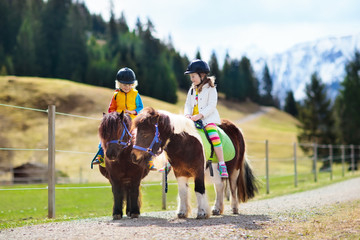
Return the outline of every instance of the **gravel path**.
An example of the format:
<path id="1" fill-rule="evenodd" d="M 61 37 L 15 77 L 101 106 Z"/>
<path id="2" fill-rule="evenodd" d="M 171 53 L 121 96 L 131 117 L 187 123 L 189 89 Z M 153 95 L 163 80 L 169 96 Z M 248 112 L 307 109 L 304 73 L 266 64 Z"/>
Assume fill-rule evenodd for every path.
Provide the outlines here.
<path id="1" fill-rule="evenodd" d="M 239 124 L 247 122 L 255 119 L 267 113 L 271 110 L 271 107 L 261 107 L 260 110 L 252 114 L 248 115 L 247 116 L 236 121 L 234 122 L 237 124 Z"/>
<path id="2" fill-rule="evenodd" d="M 256 230 L 262 228 L 262 223 L 267 222 L 273 219 L 281 218 L 289 214 L 301 211 L 314 211 L 321 206 L 360 199 L 360 178 L 355 178 L 318 189 L 270 199 L 255 201 L 251 201 L 240 206 L 240 210 L 241 214 L 232 216 L 230 206 L 226 206 L 225 215 L 213 217 L 203 220 L 194 219 L 195 214 L 188 219 L 177 219 L 175 211 L 144 213 L 137 219 L 131 219 L 126 217 L 121 220 L 116 221 L 112 221 L 110 217 L 96 218 L 31 226 L 4 230 L 0 232 L 0 239 L 217 239 L 221 238 L 226 239 L 237 239 L 248 236 L 246 231 Z"/>

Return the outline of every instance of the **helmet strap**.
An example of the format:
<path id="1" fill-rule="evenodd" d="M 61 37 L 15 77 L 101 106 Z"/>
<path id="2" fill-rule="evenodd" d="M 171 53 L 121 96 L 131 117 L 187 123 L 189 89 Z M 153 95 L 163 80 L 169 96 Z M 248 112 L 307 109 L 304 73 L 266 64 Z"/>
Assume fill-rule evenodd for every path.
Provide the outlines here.
<path id="1" fill-rule="evenodd" d="M 201 81 L 200 82 L 198 85 L 195 86 L 199 87 L 203 82 L 203 81 L 202 77 L 200 73 L 198 73 L 199 76 Z"/>

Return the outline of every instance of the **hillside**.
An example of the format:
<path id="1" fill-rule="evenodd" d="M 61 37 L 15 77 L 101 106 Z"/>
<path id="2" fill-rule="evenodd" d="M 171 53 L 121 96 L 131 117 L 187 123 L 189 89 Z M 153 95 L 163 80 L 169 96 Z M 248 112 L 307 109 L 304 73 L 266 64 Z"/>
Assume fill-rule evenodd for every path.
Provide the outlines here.
<path id="1" fill-rule="evenodd" d="M 97 150 L 98 141 L 97 130 L 103 112 L 107 111 L 108 104 L 113 93 L 112 89 L 91 86 L 60 79 L 46 79 L 30 77 L 0 76 L 0 104 L 4 104 L 46 110 L 49 104 L 55 104 L 57 112 L 95 118 L 100 120 L 73 117 L 56 114 L 56 168 L 68 174 L 72 182 L 107 182 L 96 169 L 90 169 L 90 162 Z M 6 151 L 0 150 L 0 167 L 16 166 L 28 162 L 38 162 L 47 163 L 47 151 L 43 150 L 47 148 L 47 113 L 43 112 L 0 106 L 0 148 L 37 149 L 32 151 Z M 243 131 L 248 144 L 247 152 L 257 165 L 256 159 L 262 159 L 264 155 L 264 140 L 267 139 L 272 142 L 289 144 L 296 141 L 296 120 L 287 114 L 274 108 L 262 108 L 252 103 L 237 103 L 226 101 L 220 97 L 218 109 L 222 117 L 229 119 L 237 124 Z M 161 109 L 176 113 L 181 114 L 186 95 L 183 91 L 178 93 L 179 102 L 174 105 L 142 95 L 144 106 L 151 106 L 157 109 Z M 291 156 L 291 147 L 284 149 L 276 145 L 273 150 L 278 151 L 280 155 Z M 259 174 L 263 174 L 263 164 L 259 163 L 257 170 Z M 252 118 L 245 118 L 259 112 Z"/>

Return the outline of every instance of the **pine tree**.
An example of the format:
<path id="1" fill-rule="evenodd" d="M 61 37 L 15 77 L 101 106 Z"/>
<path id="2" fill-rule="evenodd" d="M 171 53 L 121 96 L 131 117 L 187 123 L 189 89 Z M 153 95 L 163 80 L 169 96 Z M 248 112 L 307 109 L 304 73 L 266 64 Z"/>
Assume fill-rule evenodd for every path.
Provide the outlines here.
<path id="1" fill-rule="evenodd" d="M 225 93 L 226 100 L 227 99 L 231 99 L 230 94 L 230 87 L 231 83 L 228 81 L 231 80 L 230 75 L 230 64 L 231 60 L 229 55 L 227 52 L 224 61 L 222 72 L 222 80 L 224 84 L 223 85 L 221 89 L 221 92 Z"/>
<path id="2" fill-rule="evenodd" d="M 321 144 L 332 144 L 336 143 L 336 137 L 335 124 L 330 100 L 327 97 L 325 85 L 321 81 L 317 73 L 313 73 L 311 77 L 311 81 L 308 85 L 307 83 L 305 91 L 306 95 L 303 105 L 299 108 L 299 120 L 301 124 L 298 126 L 300 131 L 298 135 L 298 141 L 302 143 L 307 142 Z M 321 151 L 325 151 L 325 149 L 319 149 L 319 156 L 322 154 Z M 309 149 L 304 147 L 303 150 L 308 151 Z M 324 153 L 328 155 L 328 152 Z"/>
<path id="3" fill-rule="evenodd" d="M 360 52 L 356 50 L 353 60 L 348 63 L 345 68 L 346 74 L 345 78 L 342 84 L 343 89 L 341 90 L 336 102 L 336 109 L 337 115 L 339 119 L 339 127 L 342 143 L 347 144 L 360 144 Z"/>
<path id="4" fill-rule="evenodd" d="M 240 62 L 240 65 L 242 77 L 241 81 L 242 81 L 241 87 L 242 95 L 239 99 L 242 101 L 246 100 L 248 98 L 252 100 L 254 102 L 258 102 L 259 100 L 259 83 L 253 71 L 250 60 L 247 57 L 243 56 Z"/>
<path id="5" fill-rule="evenodd" d="M 40 43 L 37 49 L 37 54 L 42 72 L 41 76 L 50 77 L 55 77 L 58 64 L 59 57 L 62 53 L 60 47 L 62 39 L 63 28 L 66 26 L 66 21 L 69 9 L 71 5 L 71 0 L 48 0 L 45 7 L 42 17 L 41 23 L 42 23 L 40 35 Z"/>
<path id="6" fill-rule="evenodd" d="M 262 96 L 261 104 L 268 106 L 274 106 L 274 100 L 272 94 L 273 83 L 269 71 L 267 64 L 265 64 L 263 72 L 263 77 L 262 82 L 263 80 L 263 87 L 264 93 Z"/>
<path id="7" fill-rule="evenodd" d="M 111 8 L 110 17 L 108 28 L 108 45 L 110 52 L 110 58 L 114 58 L 117 53 L 118 55 L 120 46 L 119 45 L 119 39 L 118 26 L 112 9 Z"/>
<path id="8" fill-rule="evenodd" d="M 143 27 L 141 21 L 139 17 L 137 17 L 136 24 L 136 29 L 135 27 L 136 31 L 136 34 L 140 37 L 142 36 L 143 32 Z"/>
<path id="9" fill-rule="evenodd" d="M 23 18 L 27 11 L 26 6 L 26 1 L 22 0 L 1 0 L 0 3 L 0 71 L 5 72 L 9 74 L 16 74 L 13 63 L 12 59 L 16 46 L 18 33 L 22 24 Z"/>
<path id="10" fill-rule="evenodd" d="M 60 44 L 61 54 L 59 57 L 56 75 L 62 78 L 69 79 L 76 81 L 81 82 L 85 81 L 85 78 L 88 61 L 86 39 L 85 32 L 86 24 L 86 20 L 81 10 L 81 6 L 76 4 L 72 4 L 67 17 L 66 25 L 63 30 L 62 33 L 63 38 Z"/>
<path id="11" fill-rule="evenodd" d="M 119 20 L 119 30 L 121 34 L 123 34 L 129 32 L 129 26 L 128 28 L 127 22 L 125 17 L 124 12 L 122 12 Z"/>
<path id="12" fill-rule="evenodd" d="M 38 75 L 40 72 L 37 62 L 36 53 L 37 43 L 39 42 L 40 22 L 39 16 L 43 4 L 41 0 L 26 0 L 27 7 L 27 11 L 25 13 L 24 19 L 20 28 L 17 38 L 15 51 L 13 57 L 14 61 L 15 73 L 18 75 L 24 75 L 31 76 Z"/>
<path id="13" fill-rule="evenodd" d="M 93 14 L 95 15 L 91 15 L 91 30 L 92 34 L 99 38 L 104 38 L 104 37 L 106 33 L 106 23 L 103 19 L 101 15 L 99 15 Z"/>
<path id="14" fill-rule="evenodd" d="M 287 95 L 285 101 L 284 111 L 290 114 L 295 117 L 299 116 L 298 115 L 298 111 L 297 104 L 294 97 L 293 93 L 291 90 L 287 92 Z"/>
<path id="15" fill-rule="evenodd" d="M 198 49 L 196 55 L 195 54 L 195 59 L 203 59 L 201 58 L 200 49 Z"/>
<path id="16" fill-rule="evenodd" d="M 221 74 L 215 51 L 213 51 L 211 55 L 211 57 L 209 62 L 210 72 L 211 70 L 210 75 L 215 76 L 216 80 L 217 88 L 218 91 L 221 91 Z"/>

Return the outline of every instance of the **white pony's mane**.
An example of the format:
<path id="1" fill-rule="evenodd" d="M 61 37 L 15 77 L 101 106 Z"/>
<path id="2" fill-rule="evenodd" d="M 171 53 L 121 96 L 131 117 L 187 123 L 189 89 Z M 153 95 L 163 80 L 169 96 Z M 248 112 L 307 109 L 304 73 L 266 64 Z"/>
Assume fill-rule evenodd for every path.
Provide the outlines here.
<path id="1" fill-rule="evenodd" d="M 190 119 L 185 117 L 185 116 L 178 114 L 174 114 L 164 110 L 158 110 L 159 113 L 166 115 L 170 118 L 170 122 L 172 127 L 173 127 L 175 135 L 176 134 L 180 134 L 184 132 L 198 139 L 200 143 L 202 143 L 201 138 L 195 126 L 193 121 Z"/>

